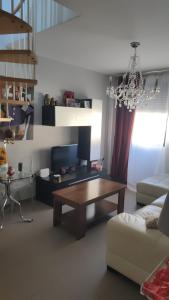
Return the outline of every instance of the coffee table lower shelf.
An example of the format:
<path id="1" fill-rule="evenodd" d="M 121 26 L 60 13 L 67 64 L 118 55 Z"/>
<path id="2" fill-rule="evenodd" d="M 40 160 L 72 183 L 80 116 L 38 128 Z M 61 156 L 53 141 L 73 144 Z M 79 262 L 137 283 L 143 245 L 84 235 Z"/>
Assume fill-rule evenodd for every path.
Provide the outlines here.
<path id="1" fill-rule="evenodd" d="M 101 222 L 108 220 L 112 217 L 112 213 L 117 210 L 117 204 L 111 202 L 104 199 L 105 200 L 100 200 L 99 202 L 93 203 L 87 206 L 86 209 L 86 229 L 92 227 L 92 226 L 100 223 Z M 70 211 L 62 214 L 61 223 L 61 224 L 65 229 L 71 233 L 76 234 L 77 232 L 77 228 L 78 224 L 77 219 L 77 210 L 75 209 L 71 209 Z"/>
<path id="2" fill-rule="evenodd" d="M 84 237 L 86 232 L 87 227 L 90 227 L 91 225 L 107 219 L 113 216 L 109 214 L 116 210 L 117 210 L 117 214 L 124 212 L 124 201 L 125 191 L 126 185 L 120 183 L 105 179 L 101 178 L 96 179 L 85 182 L 53 192 L 54 201 L 53 220 L 53 226 L 57 226 L 61 224 L 65 225 L 68 223 L 68 227 L 69 231 L 72 227 L 77 239 Z M 72 211 L 68 213 L 62 214 L 62 206 L 65 204 L 69 205 L 72 209 Z M 107 198 L 116 194 L 118 194 L 117 204 L 113 202 L 108 201 Z"/>

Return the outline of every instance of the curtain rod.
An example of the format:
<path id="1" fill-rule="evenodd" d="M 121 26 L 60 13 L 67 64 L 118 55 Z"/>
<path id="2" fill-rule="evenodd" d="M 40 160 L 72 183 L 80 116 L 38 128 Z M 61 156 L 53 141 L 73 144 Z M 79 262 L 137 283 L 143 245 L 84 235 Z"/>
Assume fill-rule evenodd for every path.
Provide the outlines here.
<path id="1" fill-rule="evenodd" d="M 166 69 L 152 70 L 146 71 L 142 71 L 142 73 L 143 75 L 156 73 L 160 73 L 169 72 L 169 68 L 164 68 Z M 122 76 L 125 72 L 121 73 L 120 73 L 112 75 L 113 76 Z"/>
<path id="2" fill-rule="evenodd" d="M 145 71 L 141 72 L 144 74 L 149 74 L 158 73 L 169 72 L 169 68 L 164 68 L 166 69 L 152 70 L 143 72 Z"/>

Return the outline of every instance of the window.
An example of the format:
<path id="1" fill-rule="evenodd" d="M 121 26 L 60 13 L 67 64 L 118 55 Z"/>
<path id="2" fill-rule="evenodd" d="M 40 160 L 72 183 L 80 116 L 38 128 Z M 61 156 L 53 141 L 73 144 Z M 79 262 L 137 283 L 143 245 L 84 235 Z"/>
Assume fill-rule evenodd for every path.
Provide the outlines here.
<path id="1" fill-rule="evenodd" d="M 133 131 L 132 138 L 132 144 L 133 146 L 137 146 L 143 148 L 157 148 L 163 146 L 165 135 L 167 119 L 167 113 L 161 112 L 136 112 Z"/>

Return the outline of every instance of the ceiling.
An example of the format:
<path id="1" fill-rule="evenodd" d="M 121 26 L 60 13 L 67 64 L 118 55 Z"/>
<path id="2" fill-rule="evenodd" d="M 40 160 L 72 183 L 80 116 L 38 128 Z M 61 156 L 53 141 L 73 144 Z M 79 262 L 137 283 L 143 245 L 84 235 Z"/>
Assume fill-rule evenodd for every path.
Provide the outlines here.
<path id="1" fill-rule="evenodd" d="M 49 57 L 56 60 L 106 74 L 113 74 L 122 72 L 126 70 L 132 50 L 129 45 L 131 41 L 139 41 L 141 45 L 138 50 L 141 61 L 141 68 L 144 70 L 155 70 L 169 67 L 169 0 L 87 0 L 59 0 L 60 3 L 74 10 L 78 16 L 70 21 L 47 30 L 38 34 L 37 39 L 37 53 L 42 56 Z"/>

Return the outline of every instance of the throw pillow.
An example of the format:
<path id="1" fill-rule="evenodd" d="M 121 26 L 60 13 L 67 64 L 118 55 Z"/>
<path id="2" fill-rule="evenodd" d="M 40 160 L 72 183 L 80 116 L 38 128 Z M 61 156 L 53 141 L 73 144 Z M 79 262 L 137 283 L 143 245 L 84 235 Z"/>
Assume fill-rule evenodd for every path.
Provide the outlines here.
<path id="1" fill-rule="evenodd" d="M 159 218 L 157 217 L 146 217 L 145 220 L 146 224 L 146 228 L 149 229 L 158 229 L 158 222 Z"/>

